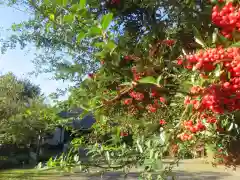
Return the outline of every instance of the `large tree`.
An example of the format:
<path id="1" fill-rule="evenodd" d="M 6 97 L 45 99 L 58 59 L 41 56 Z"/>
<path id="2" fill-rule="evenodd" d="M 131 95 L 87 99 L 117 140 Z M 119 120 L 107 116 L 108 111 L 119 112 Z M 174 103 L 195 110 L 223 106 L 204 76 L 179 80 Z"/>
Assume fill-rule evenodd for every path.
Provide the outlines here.
<path id="1" fill-rule="evenodd" d="M 112 36 L 115 36 L 114 40 L 119 42 L 121 50 L 130 53 L 137 51 L 136 46 L 142 42 L 153 45 L 151 53 L 155 53 L 157 41 L 166 37 L 177 39 L 179 44 L 186 49 L 192 50 L 198 46 L 194 41 L 193 31 L 192 27 L 195 26 L 201 30 L 209 31 L 208 23 L 210 22 L 205 12 L 210 8 L 209 4 L 205 1 L 154 1 L 148 0 L 140 1 L 136 0 L 112 1 L 88 1 L 89 7 L 88 12 L 80 8 L 79 1 L 46 1 L 18 0 L 13 2 L 14 6 L 26 11 L 31 14 L 31 19 L 20 24 L 15 24 L 11 27 L 14 32 L 12 36 L 3 43 L 2 50 L 4 51 L 8 48 L 14 48 L 19 43 L 23 48 L 29 43 L 33 43 L 44 52 L 37 55 L 35 61 L 39 71 L 55 72 L 56 78 L 71 79 L 79 82 L 87 73 L 98 70 L 98 63 L 101 57 L 96 61 L 92 60 L 97 58 L 93 55 L 100 46 L 92 46 L 97 39 L 90 38 L 100 31 L 92 26 L 99 17 L 109 12 L 113 12 L 114 22 L 111 29 Z M 124 43 L 120 43 L 120 36 L 124 36 Z M 88 38 L 83 38 L 86 32 L 90 33 Z M 176 56 L 181 49 L 175 52 Z M 203 22 L 201 25 L 197 22 Z"/>
<path id="2" fill-rule="evenodd" d="M 0 77 L 1 95 L 0 93 L 1 101 L 1 120 L 7 119 L 9 117 L 14 114 L 18 113 L 19 109 L 21 109 L 25 102 L 27 104 L 29 99 L 32 98 L 36 97 L 40 95 L 40 90 L 38 86 L 33 85 L 27 81 L 18 79 L 11 73 L 7 73 L 9 74 L 3 75 Z"/>
<path id="3" fill-rule="evenodd" d="M 1 133 L 0 139 L 1 143 L 29 143 L 32 139 L 36 139 L 39 135 L 43 136 L 47 132 L 54 129 L 58 123 L 57 113 L 57 109 L 55 109 L 50 106 L 45 104 L 44 100 L 45 98 L 40 93 L 40 88 L 32 83 L 28 80 L 24 79 L 25 80 L 19 79 L 11 73 L 0 76 L 0 81 L 1 91 L 0 95 L 1 103 L 0 102 L 1 115 L 0 119 L 1 127 L 0 129 Z"/>

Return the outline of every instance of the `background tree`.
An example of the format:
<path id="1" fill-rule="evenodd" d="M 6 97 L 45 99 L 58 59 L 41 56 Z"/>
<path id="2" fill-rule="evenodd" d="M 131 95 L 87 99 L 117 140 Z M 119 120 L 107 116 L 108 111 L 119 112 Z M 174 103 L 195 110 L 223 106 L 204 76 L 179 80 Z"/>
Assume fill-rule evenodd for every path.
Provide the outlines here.
<path id="1" fill-rule="evenodd" d="M 1 126 L 1 137 L 0 139 L 1 143 L 17 143 L 28 144 L 32 139 L 36 139 L 40 133 L 42 135 L 48 132 L 53 130 L 59 122 L 59 120 L 57 117 L 57 110 L 48 105 L 44 104 L 44 97 L 40 93 L 40 88 L 37 86 L 32 84 L 30 81 L 26 80 L 17 79 L 12 73 L 9 73 L 0 77 L 1 95 L 0 94 L 1 102 L 0 104 L 1 108 L 1 120 L 0 118 Z"/>

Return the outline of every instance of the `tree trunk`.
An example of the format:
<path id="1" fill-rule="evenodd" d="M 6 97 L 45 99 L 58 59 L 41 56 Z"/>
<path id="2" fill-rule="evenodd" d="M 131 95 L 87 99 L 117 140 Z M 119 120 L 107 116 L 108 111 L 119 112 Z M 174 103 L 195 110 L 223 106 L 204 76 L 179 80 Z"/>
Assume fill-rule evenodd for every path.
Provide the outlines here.
<path id="1" fill-rule="evenodd" d="M 38 136 L 37 143 L 36 156 L 36 161 L 38 164 L 39 160 L 41 146 L 42 137 L 41 132 L 40 132 Z"/>

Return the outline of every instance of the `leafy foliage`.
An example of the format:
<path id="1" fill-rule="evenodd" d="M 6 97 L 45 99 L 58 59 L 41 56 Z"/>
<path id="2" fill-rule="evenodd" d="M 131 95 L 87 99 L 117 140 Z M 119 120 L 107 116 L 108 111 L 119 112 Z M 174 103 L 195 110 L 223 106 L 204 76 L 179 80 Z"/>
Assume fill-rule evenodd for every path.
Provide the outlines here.
<path id="1" fill-rule="evenodd" d="M 0 140 L 1 143 L 21 143 L 25 144 L 30 142 L 32 139 L 36 138 L 39 134 L 43 134 L 55 128 L 59 120 L 56 116 L 57 110 L 48 106 L 44 102 L 44 98 L 40 96 L 40 90 L 38 86 L 33 85 L 30 81 L 17 79 L 13 74 L 9 73 L 1 76 L 0 79 L 1 92 L 0 97 L 1 101 L 0 105 L 1 113 L 0 122 L 1 126 L 0 131 L 1 131 Z"/>
<path id="2" fill-rule="evenodd" d="M 92 112 L 97 120 L 90 133 L 80 138 L 75 138 L 72 143 L 73 149 L 67 157 L 63 156 L 55 161 L 51 160 L 49 164 L 53 166 L 70 167 L 81 164 L 85 167 L 96 166 L 105 170 L 118 169 L 129 169 L 134 166 L 144 166 L 142 177 L 146 179 L 151 179 L 151 172 L 161 170 L 158 179 L 166 178 L 172 167 L 162 167 L 162 160 L 169 149 L 175 148 L 176 157 L 173 163 L 177 162 L 189 149 L 193 149 L 201 142 L 212 145 L 217 152 L 220 144 L 223 150 L 223 156 L 227 155 L 229 142 L 233 137 L 238 139 L 238 126 L 235 126 L 235 113 L 239 110 L 230 111 L 218 100 L 211 106 L 203 107 L 204 98 L 207 92 L 218 92 L 210 89 L 216 86 L 221 88 L 224 81 L 220 77 L 223 71 L 230 71 L 230 78 L 232 71 L 222 61 L 218 61 L 220 57 L 224 60 L 224 53 L 230 45 L 237 46 L 238 38 L 238 31 L 231 37 L 218 31 L 216 24 L 211 23 L 212 3 L 205 1 L 143 1 L 104 1 L 98 2 L 91 0 L 87 1 L 48 1 L 27 1 L 28 6 L 35 12 L 32 20 L 13 27 L 14 33 L 9 42 L 4 43 L 3 50 L 10 45 L 19 42 L 24 45 L 29 42 L 33 42 L 36 46 L 46 51 L 35 59 L 39 65 L 50 65 L 48 70 L 56 72 L 56 78 L 62 78 L 76 81 L 76 85 L 70 90 L 71 94 L 68 100 L 62 105 L 66 108 L 81 107 L 85 114 Z M 81 162 L 77 154 L 77 149 L 86 145 L 93 160 L 88 163 Z M 215 110 L 218 105 L 224 108 L 224 113 L 220 113 L 219 109 Z M 221 49 L 225 48 L 218 57 L 213 56 Z M 234 63 L 238 57 L 236 54 L 231 59 Z M 209 52 L 214 48 L 218 48 L 214 54 Z M 222 7 L 226 4 L 220 1 L 218 4 Z M 207 117 L 216 118 L 211 120 L 207 121 Z M 89 77 L 83 80 L 87 72 Z M 201 57 L 204 53 L 210 55 Z M 236 107 L 232 103 L 230 107 Z M 207 99 L 207 104 L 211 101 Z M 226 127 L 230 131 L 225 131 Z"/>

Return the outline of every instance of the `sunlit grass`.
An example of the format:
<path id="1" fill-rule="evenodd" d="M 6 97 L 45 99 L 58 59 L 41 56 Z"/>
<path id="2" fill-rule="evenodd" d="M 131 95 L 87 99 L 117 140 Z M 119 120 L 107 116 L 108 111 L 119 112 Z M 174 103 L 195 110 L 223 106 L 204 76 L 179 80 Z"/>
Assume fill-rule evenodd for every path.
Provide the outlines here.
<path id="1" fill-rule="evenodd" d="M 54 179 L 62 176 L 66 173 L 61 173 L 57 171 L 50 170 L 46 170 L 30 169 L 16 169 L 12 170 L 8 170 L 0 171 L 0 179 L 3 180 L 34 180 L 38 179 L 45 180 L 50 179 L 54 180 Z"/>

